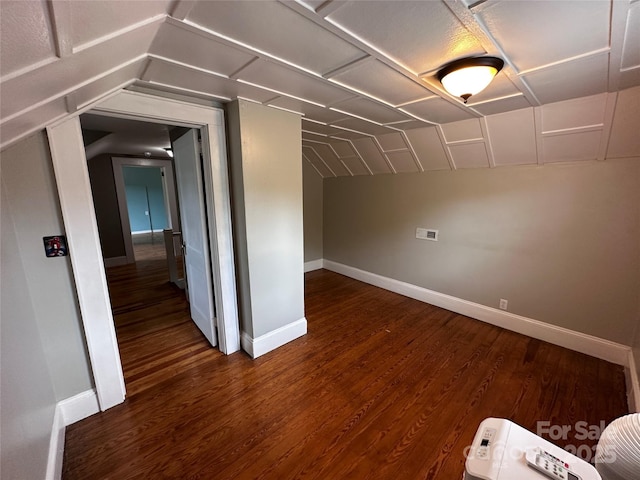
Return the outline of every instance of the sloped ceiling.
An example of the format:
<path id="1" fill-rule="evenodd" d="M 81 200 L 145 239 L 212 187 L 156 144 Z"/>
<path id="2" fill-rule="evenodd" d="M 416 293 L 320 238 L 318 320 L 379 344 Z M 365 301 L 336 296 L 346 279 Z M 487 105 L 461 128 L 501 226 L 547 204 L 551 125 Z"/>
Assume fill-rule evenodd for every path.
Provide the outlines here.
<path id="1" fill-rule="evenodd" d="M 303 156 L 323 177 L 591 160 L 640 156 L 640 0 L 504 1 L 492 0 L 370 1 L 308 0 L 286 1 L 129 1 L 1 0 L 0 7 L 0 147 L 4 147 L 62 117 L 83 109 L 122 87 L 184 95 L 215 103 L 239 98 L 303 114 Z M 434 74 L 447 62 L 471 55 L 494 55 L 505 59 L 505 67 L 490 86 L 465 104 L 443 91 Z"/>
<path id="2" fill-rule="evenodd" d="M 87 161 L 100 154 L 150 156 L 157 158 L 170 158 L 166 150 L 171 147 L 170 138 L 170 127 L 159 123 L 153 123 L 121 118 L 117 118 L 86 113 L 80 116 L 86 156 Z"/>

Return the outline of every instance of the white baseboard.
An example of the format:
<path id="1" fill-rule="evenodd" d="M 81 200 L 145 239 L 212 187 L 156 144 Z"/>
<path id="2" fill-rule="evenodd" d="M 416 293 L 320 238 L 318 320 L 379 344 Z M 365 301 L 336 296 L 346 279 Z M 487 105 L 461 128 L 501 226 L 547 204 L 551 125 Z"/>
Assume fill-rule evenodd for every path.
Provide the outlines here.
<path id="1" fill-rule="evenodd" d="M 65 432 L 65 426 L 62 412 L 59 403 L 55 409 L 48 454 L 46 474 L 45 479 L 48 480 L 60 480 L 62 476 L 63 456 L 64 452 Z"/>
<path id="2" fill-rule="evenodd" d="M 100 411 L 97 395 L 95 390 L 92 389 L 78 394 L 74 396 L 58 402 L 58 408 L 60 408 L 63 418 L 65 426 L 71 425 Z"/>
<path id="3" fill-rule="evenodd" d="M 116 257 L 104 258 L 104 264 L 106 268 L 114 267 L 119 266 L 125 265 L 129 262 L 127 262 L 127 257 L 125 256 L 119 256 L 121 257 Z"/>
<path id="4" fill-rule="evenodd" d="M 323 268 L 323 259 L 319 259 L 310 261 L 304 263 L 304 271 L 305 273 Z"/>
<path id="5" fill-rule="evenodd" d="M 629 355 L 628 366 L 625 370 L 628 404 L 630 412 L 640 413 L 640 371 L 638 370 L 633 351 L 629 351 Z"/>
<path id="6" fill-rule="evenodd" d="M 46 476 L 46 480 L 60 480 L 62 475 L 62 468 L 66 426 L 70 425 L 100 411 L 97 396 L 95 390 L 89 390 L 63 400 L 56 404 L 51 434 L 47 464 Z"/>
<path id="7" fill-rule="evenodd" d="M 241 344 L 243 349 L 254 359 L 271 351 L 281 346 L 306 334 L 307 332 L 307 321 L 304 317 L 296 321 L 286 325 L 264 335 L 252 339 L 246 332 L 242 332 L 241 337 Z"/>
<path id="8" fill-rule="evenodd" d="M 628 367 L 630 347 L 593 336 L 560 327 L 486 306 L 379 275 L 325 259 L 322 264 L 324 268 L 384 289 L 452 311 L 500 327 L 579 352 L 623 366 Z"/>

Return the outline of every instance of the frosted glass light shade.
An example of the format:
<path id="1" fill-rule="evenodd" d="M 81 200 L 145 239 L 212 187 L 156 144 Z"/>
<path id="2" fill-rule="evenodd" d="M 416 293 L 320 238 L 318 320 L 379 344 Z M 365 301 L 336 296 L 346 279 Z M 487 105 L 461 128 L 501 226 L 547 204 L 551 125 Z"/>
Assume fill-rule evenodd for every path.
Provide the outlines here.
<path id="1" fill-rule="evenodd" d="M 451 95 L 463 98 L 465 103 L 469 97 L 478 93 L 485 89 L 501 69 L 504 64 L 502 60 L 494 57 L 478 57 L 459 60 L 444 67 L 438 74 L 438 78 L 444 87 Z"/>

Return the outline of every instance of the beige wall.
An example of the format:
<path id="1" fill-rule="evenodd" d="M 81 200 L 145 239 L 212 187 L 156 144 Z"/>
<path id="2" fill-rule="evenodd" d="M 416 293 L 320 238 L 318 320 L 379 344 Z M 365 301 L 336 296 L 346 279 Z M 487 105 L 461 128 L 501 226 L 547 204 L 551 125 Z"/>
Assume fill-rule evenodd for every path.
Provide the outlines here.
<path id="1" fill-rule="evenodd" d="M 333 178 L 324 180 L 324 258 L 456 297 L 497 308 L 501 298 L 509 300 L 509 312 L 624 344 L 631 345 L 639 310 L 640 263 L 640 159 L 571 165 L 477 169 L 409 174 Z M 439 242 L 415 239 L 415 227 L 439 229 Z"/>
<path id="2" fill-rule="evenodd" d="M 0 478 L 12 479 L 29 478 L 45 478 L 49 441 L 54 415 L 56 400 L 50 373 L 39 331 L 30 290 L 21 256 L 8 203 L 3 178 L 1 218 L 1 279 L 0 300 L 1 311 L 0 336 L 0 361 L 2 368 L 0 387 L 0 454 Z"/>
<path id="3" fill-rule="evenodd" d="M 26 139 L 2 152 L 1 171 L 7 202 L 12 213 L 15 235 L 18 241 L 25 275 L 30 289 L 32 306 L 40 332 L 57 400 L 61 400 L 92 388 L 92 380 L 69 257 L 45 258 L 42 236 L 65 234 L 47 141 L 43 132 Z"/>
<path id="4" fill-rule="evenodd" d="M 300 116 L 246 101 L 236 101 L 228 105 L 227 113 L 232 191 L 235 252 L 237 266 L 239 305 L 242 331 L 254 339 L 304 318 L 303 251 L 303 215 L 301 137 Z"/>
<path id="5" fill-rule="evenodd" d="M 0 404 L 2 456 L 0 478 L 44 478 L 54 411 L 57 402 L 90 389 L 92 382 L 74 289 L 69 257 L 45 258 L 42 237 L 64 233 L 46 138 L 42 132 L 22 141 L 0 153 L 0 176 L 2 180 L 1 269 L 1 319 L 0 326 L 2 375 Z"/>
<path id="6" fill-rule="evenodd" d="M 304 229 L 304 262 L 323 259 L 323 179 L 311 165 L 306 161 L 302 161 L 303 183 L 303 207 Z"/>

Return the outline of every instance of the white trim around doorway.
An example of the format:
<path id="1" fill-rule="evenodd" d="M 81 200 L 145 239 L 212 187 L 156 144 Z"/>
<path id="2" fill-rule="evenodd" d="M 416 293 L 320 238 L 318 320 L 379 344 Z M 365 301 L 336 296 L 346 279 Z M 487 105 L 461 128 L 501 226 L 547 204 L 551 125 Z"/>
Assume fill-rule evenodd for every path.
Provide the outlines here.
<path id="1" fill-rule="evenodd" d="M 126 394 L 108 291 L 79 119 L 84 109 L 47 128 L 51 153 L 72 264 L 76 289 L 99 406 L 103 411 L 122 402 Z M 94 113 L 202 129 L 203 135 L 203 148 L 208 152 L 206 165 L 208 209 L 211 213 L 209 225 L 219 336 L 219 348 L 223 353 L 230 354 L 240 349 L 240 338 L 237 305 L 228 174 L 223 114 L 222 110 L 130 91 L 121 91 L 92 106 Z"/>

